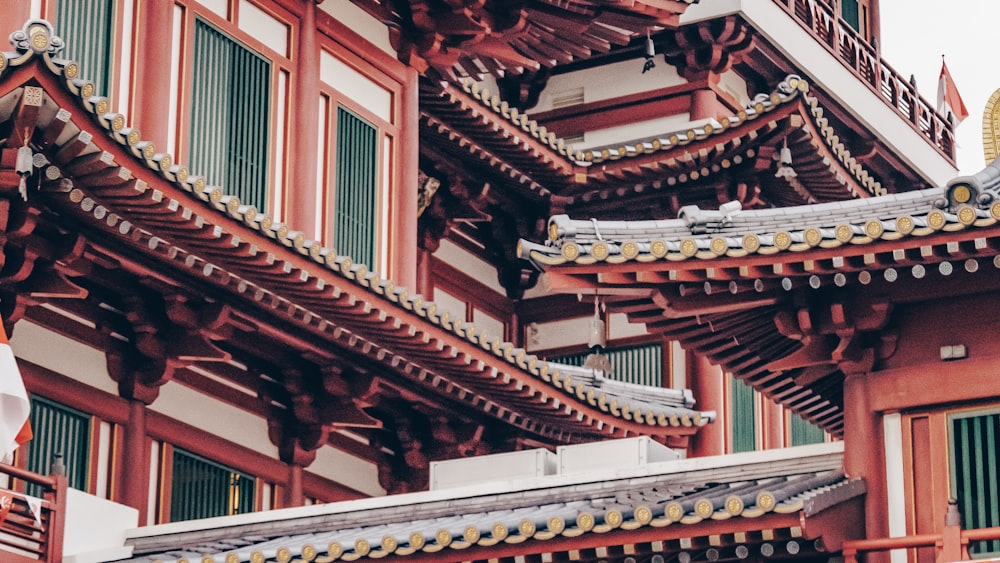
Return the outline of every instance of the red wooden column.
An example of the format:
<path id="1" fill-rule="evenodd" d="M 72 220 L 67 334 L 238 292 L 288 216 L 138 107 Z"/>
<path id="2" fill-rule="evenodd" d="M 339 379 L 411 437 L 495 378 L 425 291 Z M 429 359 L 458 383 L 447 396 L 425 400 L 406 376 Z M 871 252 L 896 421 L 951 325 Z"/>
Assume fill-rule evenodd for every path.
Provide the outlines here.
<path id="1" fill-rule="evenodd" d="M 762 422 L 764 426 L 763 431 L 763 449 L 774 449 L 784 447 L 784 412 L 779 404 L 768 398 L 764 397 L 762 402 L 763 410 Z"/>
<path id="2" fill-rule="evenodd" d="M 141 46 L 134 50 L 132 63 L 134 80 L 130 88 L 132 124 L 140 129 L 142 138 L 152 142 L 160 152 L 173 152 L 173 147 L 166 147 L 170 125 L 168 112 L 171 96 L 169 54 L 172 50 L 173 0 L 144 0 L 142 9 L 136 11 L 136 45 Z"/>
<path id="3" fill-rule="evenodd" d="M 696 402 L 695 408 L 699 410 L 716 410 L 717 416 L 715 421 L 702 427 L 693 437 L 689 457 L 696 457 L 725 454 L 725 438 L 726 418 L 724 398 L 724 388 L 725 376 L 721 367 L 711 364 L 706 358 L 687 351 L 686 358 L 689 376 L 689 385 Z"/>
<path id="4" fill-rule="evenodd" d="M 291 137 L 289 141 L 290 155 L 289 181 L 286 187 L 285 200 L 287 204 L 285 221 L 296 229 L 306 233 L 308 238 L 322 234 L 316 232 L 317 178 L 317 152 L 316 143 L 319 131 L 320 59 L 316 25 L 316 0 L 305 0 L 298 30 L 298 49 L 293 55 L 297 62 L 295 75 L 292 81 L 292 97 L 294 101 L 290 109 L 290 125 Z"/>
<path id="5" fill-rule="evenodd" d="M 396 141 L 399 145 L 396 151 L 397 159 L 391 198 L 392 204 L 389 249 L 389 276 L 403 287 L 418 287 L 418 217 L 417 178 L 419 166 L 419 119 L 418 76 L 415 69 L 407 67 L 405 80 L 400 94 L 399 137 Z"/>
<path id="6" fill-rule="evenodd" d="M 716 117 L 716 113 L 718 108 L 718 100 L 715 92 L 707 87 L 697 90 L 691 93 L 691 99 L 690 120 L 696 120 Z"/>
<path id="7" fill-rule="evenodd" d="M 135 508 L 139 511 L 139 525 L 147 525 L 146 518 L 148 510 L 150 461 L 147 438 L 146 409 L 146 403 L 132 397 L 129 401 L 129 420 L 124 429 L 124 452 L 120 474 L 121 502 L 126 505 Z"/>
<path id="8" fill-rule="evenodd" d="M 884 463 L 881 418 L 871 407 L 871 399 L 867 373 L 845 373 L 843 390 L 844 428 L 844 470 L 848 477 L 853 478 L 861 477 L 865 479 L 867 491 L 865 498 L 866 534 L 868 538 L 879 538 L 888 537 L 886 477 Z"/>

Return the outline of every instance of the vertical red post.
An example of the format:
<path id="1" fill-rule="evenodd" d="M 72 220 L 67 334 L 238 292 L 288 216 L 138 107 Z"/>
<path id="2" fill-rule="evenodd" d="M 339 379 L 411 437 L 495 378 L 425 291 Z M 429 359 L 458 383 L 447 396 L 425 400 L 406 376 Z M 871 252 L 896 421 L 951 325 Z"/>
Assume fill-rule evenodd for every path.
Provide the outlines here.
<path id="1" fill-rule="evenodd" d="M 867 491 L 865 498 L 866 534 L 867 538 L 879 538 L 888 537 L 886 477 L 882 453 L 883 449 L 880 417 L 872 410 L 866 373 L 846 373 L 844 381 L 843 391 L 844 417 L 844 470 L 849 478 L 863 477 L 866 481 Z"/>
<path id="2" fill-rule="evenodd" d="M 780 405 L 768 398 L 764 397 L 762 402 L 763 406 L 762 420 L 764 425 L 763 432 L 763 449 L 774 449 L 784 447 L 784 412 Z"/>
<path id="3" fill-rule="evenodd" d="M 316 215 L 315 210 L 317 203 L 317 157 L 316 142 L 319 132 L 320 53 L 317 39 L 316 20 L 316 0 L 308 0 L 303 3 L 303 12 L 298 30 L 298 47 L 293 56 L 297 60 L 295 76 L 292 81 L 292 97 L 294 101 L 290 109 L 290 139 L 289 180 L 286 186 L 285 200 L 287 204 L 285 221 L 311 238 L 322 233 L 317 233 Z"/>
<path id="4" fill-rule="evenodd" d="M 121 501 L 128 506 L 135 508 L 139 511 L 139 525 L 145 525 L 146 521 L 149 492 L 149 455 L 147 449 L 146 404 L 139 400 L 129 399 L 129 420 L 124 433 L 124 453 L 119 471 L 121 472 Z"/>
<path id="5" fill-rule="evenodd" d="M 284 495 L 283 502 L 285 507 L 294 507 L 303 506 L 305 503 L 303 488 L 303 467 L 295 463 L 288 463 L 288 480 L 287 485 L 284 489 Z"/>
<path id="6" fill-rule="evenodd" d="M 133 82 L 129 89 L 131 98 L 131 121 L 141 132 L 143 139 L 150 141 L 162 152 L 171 152 L 172 148 L 166 146 L 170 127 L 168 111 L 171 98 L 169 64 L 172 45 L 173 0 L 144 0 L 142 9 L 136 11 L 136 44 L 142 47 L 133 50 Z"/>
<path id="7" fill-rule="evenodd" d="M 726 414 L 724 410 L 724 388 L 725 376 L 721 367 L 711 364 L 707 358 L 688 352 L 686 359 L 686 363 L 689 375 L 689 386 L 696 402 L 695 408 L 702 411 L 713 410 L 718 414 L 715 421 L 700 428 L 693 438 L 689 456 L 696 457 L 725 454 L 725 440 Z"/>
<path id="8" fill-rule="evenodd" d="M 418 223 L 417 178 L 419 166 L 419 119 L 418 76 L 415 69 L 407 68 L 405 81 L 400 94 L 399 131 L 396 150 L 397 159 L 393 176 L 393 186 L 390 198 L 392 208 L 390 212 L 391 222 L 389 248 L 389 276 L 402 286 L 412 288 L 419 287 L 417 270 L 418 252 Z"/>

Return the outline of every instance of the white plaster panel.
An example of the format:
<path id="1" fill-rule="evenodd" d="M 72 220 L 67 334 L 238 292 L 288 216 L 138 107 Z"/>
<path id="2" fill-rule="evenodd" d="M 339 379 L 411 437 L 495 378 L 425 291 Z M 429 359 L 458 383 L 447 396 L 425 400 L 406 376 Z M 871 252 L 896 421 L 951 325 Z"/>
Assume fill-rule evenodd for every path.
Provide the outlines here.
<path id="1" fill-rule="evenodd" d="M 481 334 L 485 329 L 491 341 L 498 338 L 506 341 L 505 334 L 505 324 L 500 320 L 478 309 L 473 309 L 472 322 L 477 332 Z"/>
<path id="2" fill-rule="evenodd" d="M 361 492 L 373 496 L 382 496 L 387 493 L 378 482 L 378 469 L 376 465 L 334 448 L 324 447 L 318 451 L 315 461 L 308 467 L 307 471 L 334 481 Z"/>
<path id="3" fill-rule="evenodd" d="M 345 95 L 355 103 L 371 112 L 387 122 L 392 122 L 392 94 L 380 85 L 325 50 L 321 54 L 321 63 L 320 76 L 322 81 Z"/>
<path id="4" fill-rule="evenodd" d="M 120 549 L 125 543 L 126 531 L 134 528 L 138 525 L 139 515 L 136 509 L 100 498 L 69 487 L 66 491 L 66 523 L 63 541 L 63 557 L 75 557 L 75 561 L 80 562 L 85 560 L 104 561 L 109 559 L 92 559 L 90 555 L 106 554 L 110 550 Z"/>
<path id="5" fill-rule="evenodd" d="M 459 270 L 500 295 L 504 295 L 505 291 L 498 281 L 496 269 L 484 261 L 462 249 L 450 241 L 443 240 L 434 255 L 435 257 Z"/>
<path id="6" fill-rule="evenodd" d="M 179 383 L 171 381 L 162 386 L 158 399 L 151 404 L 150 409 L 270 457 L 277 458 L 277 448 L 269 441 L 266 421 L 259 417 L 198 392 Z"/>
<path id="7" fill-rule="evenodd" d="M 387 27 L 348 0 L 326 0 L 318 5 L 319 9 L 326 12 L 384 52 L 395 58 L 396 53 L 391 44 Z"/>
<path id="8" fill-rule="evenodd" d="M 590 327 L 590 317 L 579 318 L 543 323 L 536 323 L 537 330 L 532 338 L 528 339 L 528 350 L 533 351 L 587 344 Z"/>
<path id="9" fill-rule="evenodd" d="M 645 325 L 641 323 L 629 323 L 627 315 L 620 313 L 612 313 L 608 319 L 608 333 L 610 339 L 616 339 L 640 336 L 648 334 Z"/>
<path id="10" fill-rule="evenodd" d="M 220 17 L 224 19 L 228 19 L 228 0 L 199 0 L 200 4 Z"/>
<path id="11" fill-rule="evenodd" d="M 678 341 L 670 341 L 670 364 L 671 368 L 670 379 L 670 387 L 677 389 L 688 389 L 686 353 Z"/>
<path id="12" fill-rule="evenodd" d="M 438 316 L 447 311 L 452 319 L 465 320 L 466 303 L 459 298 L 439 288 L 434 288 L 433 301 L 437 307 Z"/>
<path id="13" fill-rule="evenodd" d="M 574 144 L 575 150 L 583 150 L 596 147 L 600 147 L 630 142 L 641 139 L 647 139 L 654 136 L 688 129 L 691 125 L 690 114 L 686 112 L 661 118 L 602 129 L 587 131 L 584 142 Z"/>
<path id="14" fill-rule="evenodd" d="M 108 374 L 105 356 L 103 352 L 48 330 L 27 320 L 17 322 L 11 341 L 11 345 L 16 357 L 20 358 L 114 395 L 118 394 L 117 385 Z"/>
<path id="15" fill-rule="evenodd" d="M 240 0 L 239 7 L 239 18 L 238 27 L 271 49 L 285 57 L 288 57 L 288 45 L 289 29 L 287 24 L 277 19 L 247 0 Z"/>
<path id="16" fill-rule="evenodd" d="M 647 73 L 642 74 L 643 59 L 633 59 L 551 77 L 537 104 L 530 112 L 541 112 L 552 109 L 552 99 L 563 93 L 580 88 L 584 88 L 584 102 L 587 103 L 684 84 L 686 80 L 679 76 L 675 68 L 658 59 L 656 67 Z"/>
<path id="17" fill-rule="evenodd" d="M 897 413 L 891 413 L 883 416 L 884 446 L 889 533 L 889 537 L 900 537 L 906 535 L 906 513 L 905 492 L 903 488 L 904 477 L 903 458 L 903 445 L 901 415 Z M 890 552 L 891 563 L 905 563 L 907 559 L 906 550 L 894 550 Z"/>
<path id="18" fill-rule="evenodd" d="M 262 210 L 266 213 L 272 213 L 280 218 L 282 209 L 281 205 L 284 196 L 285 160 L 285 145 L 287 134 L 287 130 L 285 122 L 287 111 L 287 96 L 288 72 L 280 69 L 277 75 L 277 86 L 275 107 L 276 119 L 275 132 L 272 136 L 275 146 L 272 152 L 274 159 L 274 166 L 271 174 L 272 178 L 273 194 L 272 198 L 273 212 Z"/>
<path id="19" fill-rule="evenodd" d="M 122 64 L 113 66 L 112 72 L 118 72 L 119 88 L 115 103 L 118 112 L 126 116 L 130 115 L 129 104 L 129 93 L 131 85 L 131 73 L 132 67 L 129 61 L 131 61 L 133 45 L 133 31 L 135 20 L 132 2 L 124 2 L 122 6 L 122 35 L 119 40 L 121 51 L 120 60 Z"/>

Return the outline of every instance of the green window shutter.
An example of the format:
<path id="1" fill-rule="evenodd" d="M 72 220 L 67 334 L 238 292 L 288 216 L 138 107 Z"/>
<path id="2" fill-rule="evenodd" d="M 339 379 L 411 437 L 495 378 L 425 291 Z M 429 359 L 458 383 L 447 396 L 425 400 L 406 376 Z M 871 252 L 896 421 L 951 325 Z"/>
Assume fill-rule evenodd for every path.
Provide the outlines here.
<path id="1" fill-rule="evenodd" d="M 859 5 L 858 0 L 841 0 L 841 17 L 855 30 L 860 32 Z"/>
<path id="2" fill-rule="evenodd" d="M 963 529 L 976 529 L 1000 526 L 1000 472 L 997 467 L 1000 456 L 1000 442 L 996 439 L 1000 431 L 1000 411 L 976 416 L 953 417 L 951 429 L 951 463 L 953 496 L 957 499 Z M 973 558 L 985 556 L 995 557 L 1000 555 L 1000 540 L 970 542 L 969 551 Z"/>
<path id="3" fill-rule="evenodd" d="M 255 478 L 240 473 L 232 469 L 179 449 L 173 450 L 171 502 L 171 521 L 178 521 L 246 513 L 254 511 L 255 491 Z"/>
<path id="4" fill-rule="evenodd" d="M 756 408 L 754 392 L 753 388 L 740 380 L 730 376 L 730 426 L 732 433 L 732 453 L 754 451 L 756 447 Z"/>
<path id="5" fill-rule="evenodd" d="M 791 445 L 795 446 L 821 443 L 825 441 L 825 432 L 817 426 L 807 421 L 793 412 L 791 418 Z"/>
<path id="6" fill-rule="evenodd" d="M 662 344 L 658 343 L 646 344 L 605 350 L 604 354 L 608 356 L 614 371 L 611 378 L 619 381 L 657 387 L 662 387 L 663 378 L 662 374 L 663 356 Z M 553 358 L 550 360 L 570 365 L 582 366 L 590 352 L 585 352 Z"/>
<path id="7" fill-rule="evenodd" d="M 34 437 L 27 445 L 28 455 L 27 468 L 31 471 L 44 475 L 49 475 L 53 457 L 56 453 L 63 454 L 63 462 L 69 486 L 81 490 L 86 490 L 90 446 L 91 420 L 89 415 L 38 396 L 32 396 L 30 419 Z"/>
<path id="8" fill-rule="evenodd" d="M 271 63 L 202 20 L 196 20 L 194 46 L 195 51 L 192 94 L 191 171 L 205 177 L 209 184 L 220 184 L 227 194 L 237 196 L 241 202 L 266 212 L 269 145 Z"/>
<path id="9" fill-rule="evenodd" d="M 80 76 L 93 82 L 97 93 L 101 95 L 110 95 L 109 89 L 112 48 L 114 44 L 113 28 L 114 14 L 114 0 L 60 0 L 56 7 L 56 22 L 57 34 L 65 41 L 65 47 L 61 56 L 80 63 Z"/>
<path id="10" fill-rule="evenodd" d="M 378 129 L 345 108 L 337 106 L 337 122 L 334 221 L 334 246 L 339 254 L 350 256 L 354 262 L 373 268 L 375 256 L 375 228 L 377 197 Z"/>

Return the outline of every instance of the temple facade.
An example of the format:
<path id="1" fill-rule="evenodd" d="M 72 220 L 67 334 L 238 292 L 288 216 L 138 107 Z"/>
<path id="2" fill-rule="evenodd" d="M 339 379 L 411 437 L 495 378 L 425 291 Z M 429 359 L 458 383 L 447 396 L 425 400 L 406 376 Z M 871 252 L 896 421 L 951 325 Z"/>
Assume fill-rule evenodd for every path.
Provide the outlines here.
<path id="1" fill-rule="evenodd" d="M 997 552 L 997 404 L 989 314 L 996 273 L 997 171 L 955 179 L 953 126 L 880 56 L 877 0 L 477 2 L 342 0 L 48 0 L 20 5 L 7 18 L 11 47 L 0 59 L 0 226 L 3 230 L 0 312 L 32 402 L 33 439 L 2 467 L 14 506 L 0 530 L 0 549 L 23 561 L 326 561 L 389 557 L 417 561 L 707 561 L 780 558 L 822 561 L 896 547 L 892 560 L 953 560 Z M 111 532 L 85 532 L 86 513 L 104 515 Z"/>

